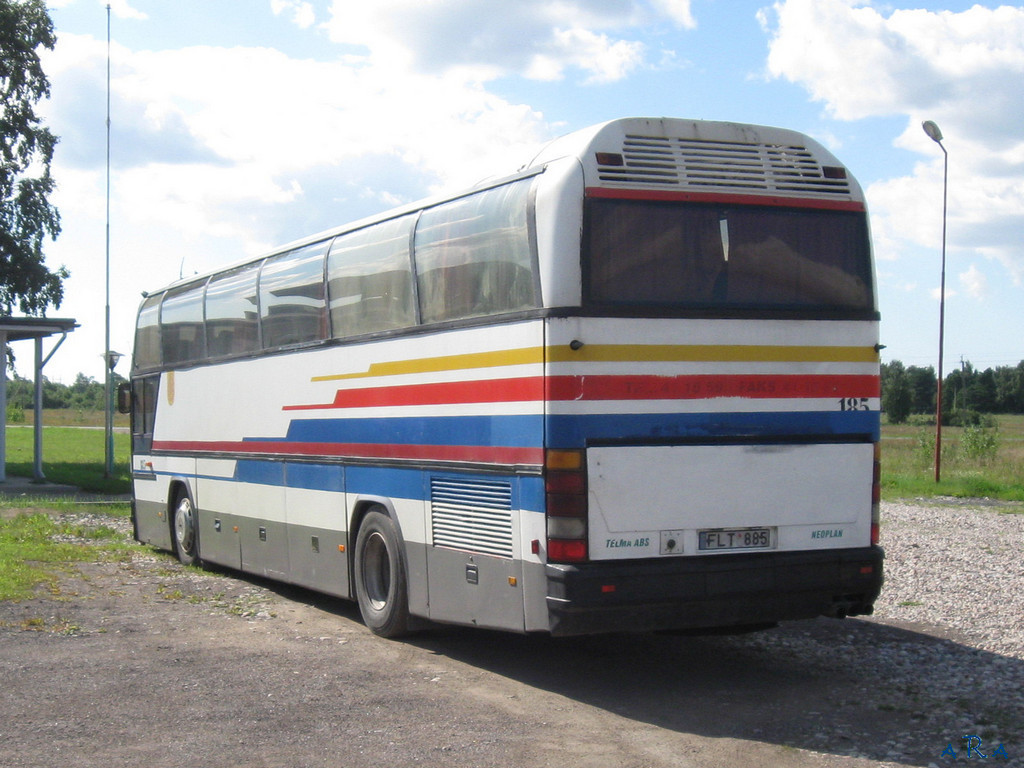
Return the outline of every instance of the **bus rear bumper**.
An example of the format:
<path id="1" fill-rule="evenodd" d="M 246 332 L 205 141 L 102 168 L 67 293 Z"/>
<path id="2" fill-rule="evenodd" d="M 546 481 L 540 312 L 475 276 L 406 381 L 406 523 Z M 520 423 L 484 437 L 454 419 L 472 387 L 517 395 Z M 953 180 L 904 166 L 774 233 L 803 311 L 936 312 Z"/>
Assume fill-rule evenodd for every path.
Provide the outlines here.
<path id="1" fill-rule="evenodd" d="M 667 630 L 709 630 L 774 624 L 780 621 L 828 616 L 837 617 L 871 614 L 883 582 L 883 549 L 873 546 L 859 549 L 758 553 L 632 561 L 606 561 L 576 565 L 547 564 L 549 626 L 552 635 L 560 636 L 612 632 Z"/>

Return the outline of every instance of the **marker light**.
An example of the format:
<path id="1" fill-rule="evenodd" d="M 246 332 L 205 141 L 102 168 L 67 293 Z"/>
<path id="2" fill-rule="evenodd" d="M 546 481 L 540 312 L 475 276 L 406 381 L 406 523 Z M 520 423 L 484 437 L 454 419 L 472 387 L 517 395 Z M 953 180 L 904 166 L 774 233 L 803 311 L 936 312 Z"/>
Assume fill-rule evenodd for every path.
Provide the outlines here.
<path id="1" fill-rule="evenodd" d="M 579 562 L 587 560 L 587 490 L 583 451 L 550 450 L 545 453 L 545 485 L 547 540 L 547 556 L 549 562 Z"/>

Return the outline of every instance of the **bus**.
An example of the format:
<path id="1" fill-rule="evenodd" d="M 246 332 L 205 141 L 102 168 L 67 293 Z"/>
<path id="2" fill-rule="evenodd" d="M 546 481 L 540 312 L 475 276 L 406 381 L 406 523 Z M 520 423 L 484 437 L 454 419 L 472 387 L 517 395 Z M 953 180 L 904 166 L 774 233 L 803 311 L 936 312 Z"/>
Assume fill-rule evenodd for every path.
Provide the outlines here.
<path id="1" fill-rule="evenodd" d="M 134 529 L 136 540 L 174 552 L 183 563 L 213 564 L 355 600 L 370 631 L 389 638 L 439 623 L 559 636 L 626 631 L 743 631 L 789 620 L 871 614 L 883 580 L 879 530 L 880 344 L 869 228 L 863 192 L 848 170 L 820 144 L 794 131 L 751 125 L 663 118 L 617 119 L 555 139 L 509 175 L 315 235 L 235 266 L 182 280 L 145 296 L 138 311 L 132 370 L 121 401 L 131 413 Z"/>

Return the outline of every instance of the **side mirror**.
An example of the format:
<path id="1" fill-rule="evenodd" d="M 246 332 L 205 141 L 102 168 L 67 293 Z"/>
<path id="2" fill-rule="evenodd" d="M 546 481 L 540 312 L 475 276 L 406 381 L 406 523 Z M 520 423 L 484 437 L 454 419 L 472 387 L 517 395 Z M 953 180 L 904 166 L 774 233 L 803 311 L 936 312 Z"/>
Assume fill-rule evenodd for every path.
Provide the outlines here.
<path id="1" fill-rule="evenodd" d="M 117 406 L 119 413 L 126 414 L 131 413 L 132 407 L 132 394 L 130 382 L 120 382 L 117 388 Z"/>

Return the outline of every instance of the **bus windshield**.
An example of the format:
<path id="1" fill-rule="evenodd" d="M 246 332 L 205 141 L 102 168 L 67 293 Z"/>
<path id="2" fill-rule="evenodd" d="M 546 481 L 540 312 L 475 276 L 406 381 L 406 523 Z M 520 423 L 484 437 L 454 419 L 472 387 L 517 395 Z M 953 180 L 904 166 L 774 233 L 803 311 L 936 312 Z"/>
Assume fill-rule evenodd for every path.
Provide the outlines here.
<path id="1" fill-rule="evenodd" d="M 865 213 L 762 206 L 728 206 L 685 203 L 606 199 L 588 200 L 585 263 L 586 296 L 589 304 L 659 307 L 663 309 L 812 310 L 873 311 L 873 303 L 869 246 Z"/>

